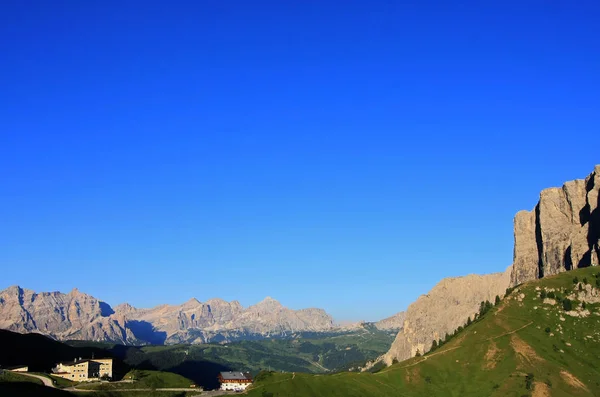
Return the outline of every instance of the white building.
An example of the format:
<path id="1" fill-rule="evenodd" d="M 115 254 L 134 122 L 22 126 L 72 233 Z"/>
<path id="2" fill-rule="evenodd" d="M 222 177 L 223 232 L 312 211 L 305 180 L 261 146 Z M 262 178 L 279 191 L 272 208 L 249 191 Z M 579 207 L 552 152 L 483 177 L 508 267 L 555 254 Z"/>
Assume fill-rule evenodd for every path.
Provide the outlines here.
<path id="1" fill-rule="evenodd" d="M 246 372 L 232 372 L 220 372 L 218 378 L 221 385 L 220 390 L 227 391 L 243 391 L 253 383 L 252 377 L 250 373 Z"/>

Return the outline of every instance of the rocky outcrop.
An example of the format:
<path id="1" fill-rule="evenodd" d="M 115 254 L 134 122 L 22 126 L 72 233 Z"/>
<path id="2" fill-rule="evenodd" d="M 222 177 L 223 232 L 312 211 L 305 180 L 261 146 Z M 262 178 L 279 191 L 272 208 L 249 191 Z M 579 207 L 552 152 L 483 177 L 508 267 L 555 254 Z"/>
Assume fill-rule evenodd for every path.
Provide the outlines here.
<path id="1" fill-rule="evenodd" d="M 388 366 L 395 360 L 401 361 L 415 356 L 417 351 L 424 353 L 430 349 L 434 340 L 444 339 L 446 334 L 451 334 L 460 326 L 464 326 L 468 318 L 474 319 L 475 314 L 479 311 L 480 303 L 487 300 L 493 302 L 496 296 L 503 296 L 510 281 L 510 268 L 503 273 L 484 275 L 470 275 L 461 277 L 442 279 L 428 294 L 420 296 L 416 301 L 409 306 L 405 314 L 403 329 L 399 332 L 388 353 L 381 358 Z"/>
<path id="2" fill-rule="evenodd" d="M 128 304 L 119 305 L 113 310 L 109 305 L 75 289 L 67 294 L 57 292 L 37 294 L 33 291 L 14 286 L 0 292 L 0 328 L 22 333 L 38 332 L 60 340 L 81 340 L 110 341 L 127 344 L 136 343 L 190 343 L 225 342 L 243 339 L 255 339 L 267 337 L 284 337 L 293 333 L 329 331 L 334 329 L 333 320 L 326 312 L 320 309 L 290 310 L 270 297 L 257 304 L 244 309 L 238 301 L 227 302 L 221 299 L 211 299 L 203 303 L 193 298 L 181 305 L 163 305 L 150 309 L 138 309 Z"/>
<path id="3" fill-rule="evenodd" d="M 380 330 L 394 330 L 398 331 L 402 329 L 404 325 L 406 314 L 405 312 L 400 312 L 389 317 L 374 323 L 375 327 Z"/>
<path id="4" fill-rule="evenodd" d="M 540 195 L 540 199 L 533 211 L 520 211 L 514 218 L 514 256 L 511 280 L 512 285 L 573 269 L 600 263 L 600 215 L 599 202 L 600 180 L 600 164 L 585 180 L 576 180 L 565 183 L 562 188 L 551 188 L 543 190 Z"/>

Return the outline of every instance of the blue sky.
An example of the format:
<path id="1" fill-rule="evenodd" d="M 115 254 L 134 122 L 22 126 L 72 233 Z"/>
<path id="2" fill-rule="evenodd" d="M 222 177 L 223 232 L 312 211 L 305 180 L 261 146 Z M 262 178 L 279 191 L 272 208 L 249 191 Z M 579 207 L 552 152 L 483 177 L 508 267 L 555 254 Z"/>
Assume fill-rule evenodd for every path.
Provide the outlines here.
<path id="1" fill-rule="evenodd" d="M 391 1 L 311 1 L 85 2 L 5 1 L 0 14 L 0 289 L 16 284 L 39 291 L 80 289 L 114 305 L 126 301 L 141 307 L 220 297 L 250 305 L 270 295 L 291 308 L 323 307 L 339 320 L 376 320 L 400 311 L 444 277 L 504 270 L 512 261 L 512 219 L 517 210 L 533 208 L 541 189 L 586 176 L 600 160 L 597 144 L 600 124 L 600 4 L 595 1 L 507 1 L 503 2 Z"/>

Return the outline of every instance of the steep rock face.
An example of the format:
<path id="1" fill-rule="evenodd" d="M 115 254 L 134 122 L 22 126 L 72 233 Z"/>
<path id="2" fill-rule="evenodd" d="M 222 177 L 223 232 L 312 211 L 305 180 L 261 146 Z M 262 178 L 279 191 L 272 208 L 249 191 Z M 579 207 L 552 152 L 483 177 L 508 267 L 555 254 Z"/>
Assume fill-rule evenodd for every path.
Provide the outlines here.
<path id="1" fill-rule="evenodd" d="M 600 217 L 599 202 L 600 180 L 600 165 L 598 165 L 592 174 L 584 180 L 576 180 L 565 183 L 562 188 L 551 188 L 543 190 L 540 195 L 540 199 L 533 212 L 521 211 L 514 218 L 514 234 L 515 242 L 513 267 L 510 284 L 515 285 L 531 280 L 573 269 L 598 264 L 600 255 Z"/>
<path id="2" fill-rule="evenodd" d="M 451 335 L 459 326 L 463 326 L 469 317 L 473 318 L 478 311 L 481 302 L 487 300 L 493 302 L 496 296 L 503 296 L 510 281 L 510 268 L 503 273 L 484 275 L 469 275 L 464 277 L 448 278 L 441 281 L 427 294 L 420 297 L 407 308 L 403 328 L 398 334 L 389 351 L 381 358 L 388 366 L 394 359 L 401 361 L 416 355 L 417 350 L 422 353 L 429 350 L 434 340 L 443 339 L 447 333 Z"/>
<path id="3" fill-rule="evenodd" d="M 203 303 L 193 298 L 181 305 L 163 305 L 148 309 L 138 309 L 128 304 L 121 304 L 113 310 L 109 305 L 75 289 L 68 294 L 56 292 L 37 294 L 33 291 L 14 286 L 0 292 L 0 328 L 23 333 L 37 332 L 62 340 L 81 340 L 112 341 L 122 343 L 188 343 L 225 342 L 243 339 L 258 339 L 271 336 L 280 337 L 296 332 L 313 331 L 329 331 L 334 328 L 332 318 L 322 309 L 291 310 L 283 306 L 277 301 L 269 297 L 255 305 L 245 308 L 237 301 L 227 302 L 221 299 L 212 299 Z"/>

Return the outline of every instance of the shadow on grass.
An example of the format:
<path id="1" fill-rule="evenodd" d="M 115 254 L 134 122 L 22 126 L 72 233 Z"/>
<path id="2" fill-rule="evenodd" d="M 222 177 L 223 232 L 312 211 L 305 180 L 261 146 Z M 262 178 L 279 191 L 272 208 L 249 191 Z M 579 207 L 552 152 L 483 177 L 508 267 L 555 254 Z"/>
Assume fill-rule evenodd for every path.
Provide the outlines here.
<path id="1" fill-rule="evenodd" d="M 230 367 L 220 364 L 208 361 L 198 361 L 192 360 L 190 361 L 186 361 L 176 366 L 165 369 L 165 371 L 172 372 L 193 380 L 197 385 L 201 386 L 206 390 L 212 390 L 219 387 L 218 376 L 219 372 L 226 371 L 230 371 L 235 370 Z"/>

